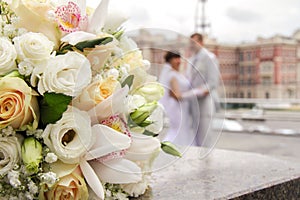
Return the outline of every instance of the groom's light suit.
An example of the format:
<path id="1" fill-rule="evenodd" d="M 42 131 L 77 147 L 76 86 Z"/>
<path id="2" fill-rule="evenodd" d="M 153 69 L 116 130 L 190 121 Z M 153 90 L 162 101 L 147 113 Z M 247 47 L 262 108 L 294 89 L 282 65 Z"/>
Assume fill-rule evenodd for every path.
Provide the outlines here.
<path id="1" fill-rule="evenodd" d="M 205 146 L 210 145 L 211 140 L 210 136 L 211 132 L 212 120 L 215 113 L 218 108 L 219 96 L 218 98 L 217 88 L 219 84 L 220 73 L 219 69 L 219 65 L 215 55 L 204 48 L 202 48 L 190 59 L 189 76 L 192 87 L 196 88 L 200 86 L 205 88 L 209 90 L 209 94 L 204 96 L 199 96 L 196 101 L 191 101 L 190 106 L 191 113 L 193 118 L 193 129 L 197 134 L 195 139 L 195 143 L 199 146 Z"/>

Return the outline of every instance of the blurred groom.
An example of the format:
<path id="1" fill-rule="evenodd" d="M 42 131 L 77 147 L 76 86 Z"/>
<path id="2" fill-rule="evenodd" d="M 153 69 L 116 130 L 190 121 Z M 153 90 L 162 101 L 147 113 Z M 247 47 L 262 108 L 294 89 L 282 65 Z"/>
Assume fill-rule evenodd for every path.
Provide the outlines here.
<path id="1" fill-rule="evenodd" d="M 191 37 L 190 48 L 194 54 L 190 60 L 190 65 L 188 69 L 188 75 L 190 79 L 193 88 L 202 87 L 204 92 L 202 96 L 197 97 L 197 100 L 190 103 L 191 108 L 190 108 L 193 119 L 193 129 L 196 133 L 195 144 L 199 146 L 211 147 L 211 143 L 216 141 L 212 137 L 212 131 L 211 127 L 213 118 L 215 113 L 218 108 L 219 96 L 218 98 L 217 88 L 219 84 L 219 80 L 220 74 L 219 69 L 219 65 L 215 55 L 211 52 L 204 48 L 203 35 L 198 33 L 194 33 Z"/>

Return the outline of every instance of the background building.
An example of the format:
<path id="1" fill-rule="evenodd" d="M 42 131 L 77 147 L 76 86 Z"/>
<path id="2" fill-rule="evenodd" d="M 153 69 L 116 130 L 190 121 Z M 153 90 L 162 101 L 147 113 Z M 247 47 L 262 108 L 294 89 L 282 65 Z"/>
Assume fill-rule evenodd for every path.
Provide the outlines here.
<path id="1" fill-rule="evenodd" d="M 229 98 L 260 98 L 295 99 L 300 98 L 300 87 L 298 86 L 300 82 L 300 30 L 294 33 L 291 37 L 276 35 L 270 38 L 257 38 L 256 42 L 237 44 L 239 45 L 222 44 L 218 43 L 215 39 L 207 38 L 205 42 L 207 48 L 213 52 L 217 57 L 220 63 L 221 79 L 226 89 L 220 88 L 220 95 Z M 142 50 L 144 55 L 152 64 L 152 73 L 158 75 L 164 62 L 164 55 L 167 50 L 175 50 L 180 51 L 183 56 L 183 69 L 188 65 L 188 59 L 191 55 L 188 48 L 189 38 L 179 35 L 171 39 L 162 33 L 152 33 L 147 30 L 141 30 L 134 38 Z"/>

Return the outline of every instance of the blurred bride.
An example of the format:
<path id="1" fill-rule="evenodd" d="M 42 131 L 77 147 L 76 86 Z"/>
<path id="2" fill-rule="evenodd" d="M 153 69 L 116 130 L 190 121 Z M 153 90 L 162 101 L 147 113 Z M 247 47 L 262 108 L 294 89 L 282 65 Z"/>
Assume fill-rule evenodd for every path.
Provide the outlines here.
<path id="1" fill-rule="evenodd" d="M 159 77 L 159 82 L 163 85 L 165 89 L 165 93 L 163 97 L 160 101 L 165 108 L 166 114 L 169 119 L 169 129 L 167 134 L 164 140 L 173 142 L 174 144 L 183 145 L 195 145 L 194 140 L 196 133 L 192 131 L 192 121 L 189 109 L 189 104 L 193 99 L 196 100 L 198 95 L 203 95 L 204 90 L 200 88 L 192 89 L 190 83 L 184 74 L 180 72 L 181 58 L 180 53 L 176 52 L 166 52 L 165 59 L 166 63 L 163 68 Z"/>

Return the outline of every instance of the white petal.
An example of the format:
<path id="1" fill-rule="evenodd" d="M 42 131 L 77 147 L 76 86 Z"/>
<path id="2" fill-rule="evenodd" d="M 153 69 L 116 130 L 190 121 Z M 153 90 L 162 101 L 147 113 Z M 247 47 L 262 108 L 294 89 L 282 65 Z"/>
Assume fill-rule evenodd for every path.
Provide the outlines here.
<path id="1" fill-rule="evenodd" d="M 77 32 L 73 32 L 65 36 L 61 39 L 62 42 L 66 42 L 72 45 L 74 45 L 80 42 L 88 40 L 96 39 L 98 37 L 94 34 L 89 33 L 82 31 L 75 31 Z"/>
<path id="2" fill-rule="evenodd" d="M 77 3 L 77 4 L 79 7 L 81 11 L 81 15 L 83 16 L 86 15 L 86 0 L 78 0 Z"/>
<path id="3" fill-rule="evenodd" d="M 88 184 L 95 193 L 99 198 L 104 199 L 104 190 L 102 185 L 99 179 L 91 166 L 84 160 L 83 159 L 80 163 L 80 167 L 85 178 Z"/>
<path id="4" fill-rule="evenodd" d="M 117 184 L 121 184 L 136 183 L 142 180 L 142 175 L 141 168 L 134 163 L 134 162 L 124 159 L 116 159 L 114 160 L 108 161 L 104 163 L 98 162 L 99 161 L 94 161 L 90 162 L 91 165 L 95 171 L 95 172 L 100 179 L 105 182 Z"/>
<path id="5" fill-rule="evenodd" d="M 129 148 L 131 141 L 130 137 L 126 135 L 116 131 L 113 129 L 107 126 L 99 124 L 96 125 L 92 127 L 93 135 L 95 139 L 95 144 L 85 156 L 86 160 L 90 160 L 92 159 L 99 158 L 113 152 L 118 151 Z"/>
<path id="6" fill-rule="evenodd" d="M 113 10 L 109 12 L 104 25 L 104 30 L 107 32 L 112 33 L 116 31 L 128 18 L 128 16 L 121 10 Z"/>
<path id="7" fill-rule="evenodd" d="M 158 139 L 151 136 L 147 136 L 140 134 L 131 133 L 132 138 L 132 142 L 130 148 L 127 150 L 126 155 L 125 157 L 130 160 L 134 161 L 138 161 L 149 160 L 155 152 L 159 151 L 161 145 L 159 140 Z"/>
<path id="8" fill-rule="evenodd" d="M 95 10 L 90 20 L 89 24 L 88 31 L 92 33 L 98 33 L 99 30 L 100 32 L 102 27 L 103 27 L 107 17 L 108 6 L 109 0 L 102 0 L 101 2 Z"/>
<path id="9" fill-rule="evenodd" d="M 51 171 L 55 173 L 58 178 L 65 176 L 72 173 L 76 168 L 79 165 L 77 164 L 66 164 L 62 162 L 59 160 L 56 162 L 51 164 Z"/>
<path id="10" fill-rule="evenodd" d="M 126 96 L 128 93 L 129 88 L 127 86 L 123 88 L 122 88 L 109 97 L 99 104 L 97 105 L 92 109 L 88 111 L 88 113 L 91 119 L 92 123 L 92 125 L 97 124 L 104 119 L 105 119 L 115 114 L 123 113 L 125 112 L 124 109 L 126 108 L 125 103 Z"/>

